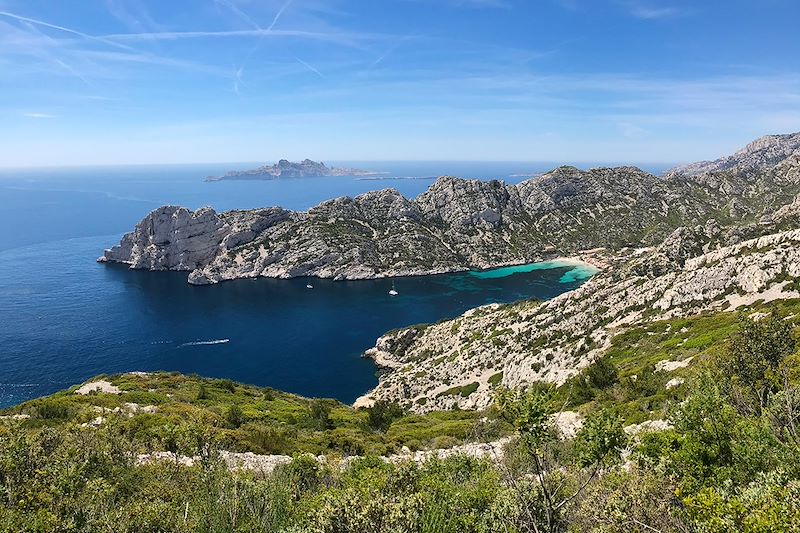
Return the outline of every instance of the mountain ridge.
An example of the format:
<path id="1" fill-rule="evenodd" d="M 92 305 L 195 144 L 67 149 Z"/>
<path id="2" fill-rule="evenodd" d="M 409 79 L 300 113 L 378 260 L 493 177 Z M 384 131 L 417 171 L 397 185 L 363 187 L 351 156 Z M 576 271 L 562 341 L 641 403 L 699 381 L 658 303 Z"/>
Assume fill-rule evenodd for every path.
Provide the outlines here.
<path id="1" fill-rule="evenodd" d="M 728 171 L 695 173 L 675 170 L 660 178 L 634 167 L 598 168 L 586 170 L 565 166 L 515 185 L 442 176 L 416 199 L 407 199 L 392 188 L 329 200 L 301 213 L 277 207 L 220 213 L 206 207 L 193 212 L 177 206 L 164 206 L 152 212 L 116 246 L 105 251 L 100 260 L 125 263 L 136 269 L 189 271 L 190 284 L 211 284 L 227 280 L 262 276 L 284 278 L 308 276 L 337 279 L 359 279 L 440 273 L 535 262 L 594 248 L 616 249 L 656 245 L 680 226 L 701 224 L 713 218 L 722 227 L 757 222 L 772 205 L 782 205 L 792 200 L 800 190 L 800 162 L 791 142 L 783 152 L 785 157 L 761 172 Z"/>

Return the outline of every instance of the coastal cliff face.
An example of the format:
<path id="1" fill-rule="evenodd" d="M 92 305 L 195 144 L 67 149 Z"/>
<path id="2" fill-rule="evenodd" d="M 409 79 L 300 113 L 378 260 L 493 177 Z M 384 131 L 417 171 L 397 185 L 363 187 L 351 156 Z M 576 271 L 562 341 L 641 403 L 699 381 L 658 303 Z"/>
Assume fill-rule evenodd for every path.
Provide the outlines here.
<path id="1" fill-rule="evenodd" d="M 151 213 L 116 246 L 105 252 L 101 260 L 125 263 L 140 269 L 189 271 L 189 283 L 206 284 L 227 280 L 262 276 L 283 278 L 309 276 L 337 279 L 363 279 L 392 276 L 429 274 L 524 263 L 599 247 L 615 250 L 656 245 L 678 227 L 704 224 L 711 219 L 723 228 L 752 224 L 738 233 L 727 234 L 732 244 L 759 234 L 763 216 L 772 216 L 772 207 L 792 201 L 800 190 L 800 166 L 798 162 L 798 135 L 768 137 L 750 145 L 737 160 L 747 161 L 747 171 L 738 171 L 726 162 L 724 170 L 698 172 L 676 169 L 661 178 L 631 167 L 593 169 L 585 171 L 566 166 L 517 185 L 446 177 L 440 178 L 424 193 L 412 201 L 390 189 L 327 201 L 303 213 L 276 208 L 218 213 L 207 207 L 194 212 L 178 207 L 162 207 Z"/>
<path id="2" fill-rule="evenodd" d="M 213 260 L 222 241 L 229 231 L 212 208 L 205 208 L 192 212 L 184 208 L 172 206 L 164 206 L 152 212 L 138 224 L 132 233 L 126 234 L 118 245 L 106 251 L 103 258 L 109 261 L 128 262 L 132 268 L 155 270 L 192 270 Z"/>

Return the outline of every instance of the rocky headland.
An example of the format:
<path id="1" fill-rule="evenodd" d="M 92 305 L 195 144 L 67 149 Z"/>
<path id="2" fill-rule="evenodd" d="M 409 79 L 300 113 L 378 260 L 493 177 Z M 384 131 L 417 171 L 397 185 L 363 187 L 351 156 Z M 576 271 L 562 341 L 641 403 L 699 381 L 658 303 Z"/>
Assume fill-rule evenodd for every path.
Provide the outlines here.
<path id="1" fill-rule="evenodd" d="M 308 276 L 337 279 L 358 279 L 439 273 L 529 263 L 603 247 L 609 254 L 658 245 L 677 228 L 710 225 L 720 229 L 717 245 L 730 245 L 763 234 L 764 227 L 788 216 L 775 208 L 792 203 L 800 190 L 800 134 L 763 137 L 728 159 L 673 169 L 660 178 L 634 167 L 579 169 L 565 166 L 519 184 L 442 177 L 416 199 L 407 199 L 392 188 L 328 201 L 302 213 L 277 207 L 219 213 L 208 207 L 193 211 L 177 206 L 163 206 L 148 215 L 114 247 L 105 251 L 100 260 L 125 263 L 136 269 L 188 271 L 190 284 L 210 284 L 238 278 L 268 277 L 285 278 Z"/>

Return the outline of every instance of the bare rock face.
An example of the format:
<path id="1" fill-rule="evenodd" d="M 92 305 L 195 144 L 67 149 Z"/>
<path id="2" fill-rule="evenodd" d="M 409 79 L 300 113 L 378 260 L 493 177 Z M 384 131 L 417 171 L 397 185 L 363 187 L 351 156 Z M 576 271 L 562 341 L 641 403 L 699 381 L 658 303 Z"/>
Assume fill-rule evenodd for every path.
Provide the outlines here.
<path id="1" fill-rule="evenodd" d="M 173 206 L 164 206 L 153 211 L 138 224 L 132 233 L 126 234 L 119 245 L 105 251 L 103 256 L 106 260 L 127 263 L 133 268 L 153 270 L 192 270 L 211 261 L 216 255 L 222 241 L 230 232 L 230 226 L 224 223 L 212 208 L 203 208 L 193 212 L 185 208 Z"/>
<path id="2" fill-rule="evenodd" d="M 689 177 L 696 176 L 706 173 L 729 171 L 737 171 L 749 173 L 766 171 L 776 167 L 789 168 L 794 161 L 795 165 L 800 152 L 800 133 L 765 136 L 754 141 L 732 155 L 713 161 L 704 161 L 674 168 L 665 174 L 669 177 L 678 176 Z"/>

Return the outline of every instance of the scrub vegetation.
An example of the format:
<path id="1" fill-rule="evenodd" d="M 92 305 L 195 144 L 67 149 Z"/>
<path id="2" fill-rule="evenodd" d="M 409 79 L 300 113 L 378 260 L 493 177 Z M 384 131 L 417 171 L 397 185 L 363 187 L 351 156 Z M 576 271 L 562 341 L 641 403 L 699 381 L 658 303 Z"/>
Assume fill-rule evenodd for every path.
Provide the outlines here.
<path id="1" fill-rule="evenodd" d="M 740 313 L 719 313 L 646 324 L 616 336 L 605 356 L 559 388 L 540 384 L 521 391 L 497 387 L 495 404 L 485 412 L 447 411 L 411 416 L 395 404 L 381 402 L 368 409 L 355 410 L 335 401 L 306 398 L 226 381 L 171 374 L 106 376 L 124 393 L 78 395 L 69 390 L 7 410 L 0 431 L 0 531 L 76 531 L 495 532 L 619 532 L 644 531 L 765 532 L 796 531 L 800 518 L 800 369 L 796 327 L 797 300 Z M 467 441 L 494 439 L 514 435 L 501 456 L 478 459 L 458 455 L 421 463 L 410 460 L 386 462 L 384 456 L 406 446 L 412 449 L 453 446 Z M 228 470 L 219 450 L 292 455 L 294 460 L 269 472 Z M 583 425 L 572 437 L 560 431 L 551 415 L 570 409 L 583 415 Z M 192 467 L 171 459 L 140 466 L 135 457 L 152 450 L 197 457 Z M 664 419 L 666 429 L 636 433 L 622 429 L 648 419 Z M 668 372 L 655 369 L 664 360 L 691 363 Z M 666 388 L 667 379 L 682 376 L 681 386 Z"/>

